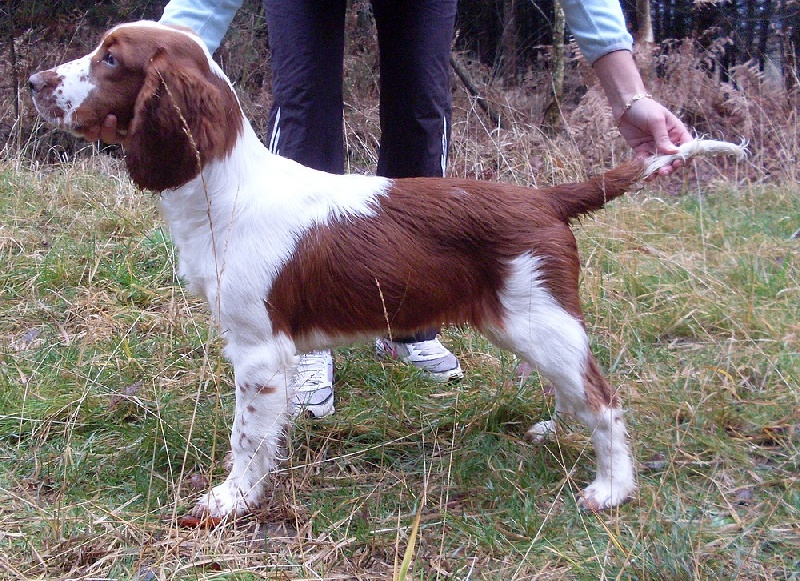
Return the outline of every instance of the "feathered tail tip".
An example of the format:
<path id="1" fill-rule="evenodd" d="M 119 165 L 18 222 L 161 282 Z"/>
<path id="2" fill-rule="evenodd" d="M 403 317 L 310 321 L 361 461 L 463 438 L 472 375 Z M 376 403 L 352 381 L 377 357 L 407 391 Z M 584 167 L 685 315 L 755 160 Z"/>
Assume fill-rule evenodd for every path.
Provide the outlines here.
<path id="1" fill-rule="evenodd" d="M 647 161 L 647 165 L 644 171 L 644 177 L 648 177 L 661 168 L 672 163 L 674 160 L 687 160 L 697 157 L 705 156 L 726 155 L 733 156 L 741 160 L 747 156 L 747 141 L 743 140 L 739 145 L 733 143 L 709 139 L 698 138 L 680 145 L 678 153 L 667 155 L 658 155 L 651 158 Z"/>

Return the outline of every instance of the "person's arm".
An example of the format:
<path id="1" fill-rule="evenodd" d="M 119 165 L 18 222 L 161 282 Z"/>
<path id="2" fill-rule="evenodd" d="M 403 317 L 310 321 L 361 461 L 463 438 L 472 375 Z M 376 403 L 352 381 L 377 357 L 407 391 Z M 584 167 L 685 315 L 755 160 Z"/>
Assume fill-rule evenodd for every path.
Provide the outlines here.
<path id="1" fill-rule="evenodd" d="M 626 27 L 619 0 L 559 0 L 564 10 L 567 24 L 574 35 L 584 57 L 590 62 L 598 77 L 611 107 L 613 116 L 618 121 L 620 133 L 640 158 L 657 153 L 672 154 L 677 151 L 676 145 L 692 140 L 692 136 L 680 120 L 648 94 L 631 53 L 633 40 Z M 673 165 L 660 169 L 659 174 L 667 174 L 683 164 L 676 161 Z"/>
<path id="2" fill-rule="evenodd" d="M 242 5 L 243 0 L 171 0 L 164 8 L 163 14 L 159 22 L 165 24 L 176 25 L 189 28 L 199 35 L 206 45 L 211 53 L 213 54 L 219 46 L 235 14 Z"/>
<path id="3" fill-rule="evenodd" d="M 574 36 L 582 54 L 590 64 L 594 64 L 597 59 L 611 52 L 622 50 L 632 50 L 633 44 L 633 39 L 626 27 L 621 7 L 618 0 L 558 0 L 564 11 L 566 23 Z"/>
<path id="4" fill-rule="evenodd" d="M 630 52 L 626 50 L 619 50 L 607 54 L 597 59 L 593 66 L 611 106 L 613 116 L 617 120 L 620 133 L 640 158 L 657 154 L 673 154 L 677 152 L 677 145 L 693 140 L 692 136 L 681 121 L 666 108 L 649 96 Z M 663 175 L 670 173 L 671 169 L 681 167 L 682 163 L 676 162 L 658 172 Z"/>

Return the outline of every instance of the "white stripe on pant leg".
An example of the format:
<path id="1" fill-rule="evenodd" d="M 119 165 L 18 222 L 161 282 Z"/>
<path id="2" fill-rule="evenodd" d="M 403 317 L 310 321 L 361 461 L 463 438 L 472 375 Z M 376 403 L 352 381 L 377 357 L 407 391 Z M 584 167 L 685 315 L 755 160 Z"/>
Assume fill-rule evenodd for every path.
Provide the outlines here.
<path id="1" fill-rule="evenodd" d="M 446 170 L 448 158 L 448 151 L 447 128 L 447 121 L 446 116 L 443 120 L 442 147 L 441 165 L 442 177 L 446 176 Z"/>
<path id="2" fill-rule="evenodd" d="M 268 148 L 270 152 L 279 155 L 278 147 L 280 136 L 280 125 L 279 127 L 281 112 L 280 106 L 276 112 L 275 121 L 272 132 Z"/>

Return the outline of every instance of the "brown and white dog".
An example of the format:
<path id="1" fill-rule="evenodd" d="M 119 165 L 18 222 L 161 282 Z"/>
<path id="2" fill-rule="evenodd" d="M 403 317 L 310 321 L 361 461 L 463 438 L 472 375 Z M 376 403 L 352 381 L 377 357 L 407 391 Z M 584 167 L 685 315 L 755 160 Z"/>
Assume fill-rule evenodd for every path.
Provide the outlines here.
<path id="1" fill-rule="evenodd" d="M 197 517 L 248 513 L 261 500 L 287 422 L 297 354 L 386 334 L 404 335 L 442 324 L 470 324 L 532 364 L 556 389 L 556 414 L 573 414 L 589 428 L 596 453 L 597 479 L 581 492 L 579 503 L 593 510 L 612 508 L 629 498 L 637 488 L 620 401 L 590 352 L 579 299 L 579 256 L 569 223 L 573 218 L 599 209 L 676 156 L 661 156 L 647 162 L 631 161 L 587 182 L 542 189 L 459 179 L 401 179 L 321 173 L 270 153 L 261 143 L 242 113 L 232 86 L 195 34 L 150 22 L 120 25 L 105 34 L 98 49 L 85 57 L 33 75 L 29 82 L 38 112 L 49 121 L 79 134 L 98 127 L 110 113 L 127 132 L 125 157 L 131 177 L 139 187 L 161 192 L 161 208 L 179 252 L 181 276 L 207 301 L 226 342 L 225 353 L 235 368 L 236 405 L 231 440 L 233 463 L 228 478 L 201 498 L 192 512 Z M 742 147 L 718 142 L 698 141 L 682 146 L 680 157 L 706 153 L 743 154 Z M 536 424 L 529 433 L 542 438 L 555 429 L 554 419 Z"/>

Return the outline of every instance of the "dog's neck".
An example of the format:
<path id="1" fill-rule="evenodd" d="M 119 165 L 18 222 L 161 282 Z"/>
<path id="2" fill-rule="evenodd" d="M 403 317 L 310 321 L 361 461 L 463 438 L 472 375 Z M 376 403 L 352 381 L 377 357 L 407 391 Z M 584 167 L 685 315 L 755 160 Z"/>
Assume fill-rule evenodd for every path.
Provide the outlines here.
<path id="1" fill-rule="evenodd" d="M 378 199 L 389 190 L 391 180 L 381 177 L 357 175 L 336 175 L 314 170 L 270 152 L 260 141 L 249 123 L 245 120 L 241 135 L 227 157 L 210 161 L 198 175 L 182 186 L 162 192 L 160 202 L 162 213 L 179 253 L 181 275 L 187 277 L 193 289 L 208 300 L 211 287 L 218 285 L 224 271 L 225 276 L 242 275 L 243 270 L 230 267 L 227 249 L 231 240 L 245 238 L 252 247 L 252 268 L 264 271 L 274 271 L 291 255 L 300 235 L 314 226 L 323 226 L 333 221 L 374 215 Z"/>

